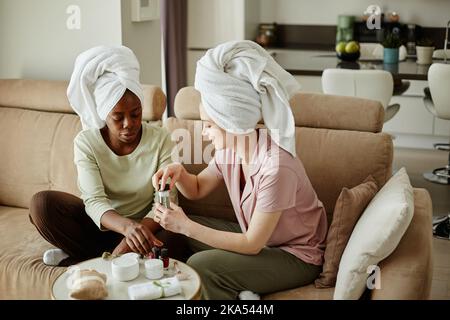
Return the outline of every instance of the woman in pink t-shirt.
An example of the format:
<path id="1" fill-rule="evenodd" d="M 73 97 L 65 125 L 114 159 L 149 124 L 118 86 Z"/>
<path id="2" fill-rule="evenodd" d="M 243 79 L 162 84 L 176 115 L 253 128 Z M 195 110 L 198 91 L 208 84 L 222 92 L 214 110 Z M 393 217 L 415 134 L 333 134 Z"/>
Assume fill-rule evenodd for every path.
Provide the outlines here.
<path id="1" fill-rule="evenodd" d="M 318 198 L 295 151 L 295 126 L 288 102 L 291 95 L 299 89 L 294 78 L 285 71 L 258 45 L 249 41 L 225 43 L 209 51 L 198 63 L 195 86 L 201 93 L 200 115 L 204 122 L 203 135 L 213 142 L 216 155 L 205 169 L 197 175 L 189 174 L 181 164 L 174 163 L 158 171 L 153 178 L 155 189 L 170 179 L 170 188 L 176 187 L 185 197 L 193 200 L 200 199 L 212 192 L 223 180 L 226 184 L 238 223 L 207 217 L 187 216 L 182 209 L 174 204 L 168 209 L 160 205 L 156 207 L 154 220 L 167 230 L 187 236 L 190 248 L 195 253 L 187 261 L 201 276 L 204 299 L 236 299 L 243 290 L 264 294 L 309 284 L 319 275 L 323 261 L 323 253 L 327 227 L 325 210 Z M 257 123 L 262 117 L 267 129 L 256 129 Z"/>

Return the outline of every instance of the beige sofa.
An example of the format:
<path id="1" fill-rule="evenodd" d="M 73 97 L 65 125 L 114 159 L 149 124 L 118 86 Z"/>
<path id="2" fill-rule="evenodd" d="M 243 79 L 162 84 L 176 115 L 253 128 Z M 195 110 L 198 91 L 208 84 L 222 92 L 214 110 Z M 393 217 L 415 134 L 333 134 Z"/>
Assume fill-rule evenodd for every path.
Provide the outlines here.
<path id="1" fill-rule="evenodd" d="M 3 155 L 0 159 L 0 299 L 49 299 L 51 283 L 66 269 L 46 266 L 42 263 L 42 253 L 51 246 L 42 239 L 28 219 L 28 206 L 32 195 L 39 190 L 59 190 L 79 194 L 76 185 L 76 172 L 73 162 L 73 138 L 81 128 L 79 120 L 68 105 L 66 94 L 67 82 L 20 80 L 0 80 L 0 149 Z M 330 220 L 336 198 L 343 186 L 352 187 L 362 182 L 371 173 L 380 185 L 384 184 L 392 174 L 392 142 L 389 136 L 380 132 L 383 124 L 383 110 L 380 104 L 372 101 L 314 94 L 298 94 L 291 101 L 297 128 L 297 147 L 298 153 L 320 198 L 324 203 Z M 412 222 L 396 250 L 380 264 L 382 275 L 382 289 L 369 292 L 368 296 L 373 299 L 427 299 L 429 294 L 432 274 L 431 201 L 428 192 L 423 189 L 414 189 L 415 210 Z M 196 140 L 190 144 L 199 143 L 206 149 L 209 143 L 201 140 L 201 124 L 198 113 L 199 94 L 190 87 L 181 90 L 176 98 L 175 106 L 176 118 L 169 118 L 163 125 L 177 137 L 177 128 L 188 129 Z M 211 195 L 198 202 L 192 202 L 180 197 L 180 204 L 188 214 L 211 214 L 215 216 L 233 220 L 234 214 L 225 188 L 222 186 Z M 333 289 L 316 289 L 312 285 L 267 295 L 266 299 L 332 299 Z M 164 110 L 165 96 L 157 87 L 146 86 L 144 114 L 146 120 L 159 121 Z M 204 163 L 186 165 L 189 171 L 198 172 L 204 167 Z"/>
<path id="2" fill-rule="evenodd" d="M 290 100 L 296 124 L 296 150 L 320 199 L 324 203 L 329 221 L 331 221 L 335 203 L 343 187 L 352 187 L 358 185 L 370 174 L 376 179 L 378 185 L 382 186 L 392 176 L 393 143 L 389 134 L 381 133 L 384 116 L 384 110 L 380 103 L 368 100 L 317 94 L 299 93 Z M 364 295 L 373 299 L 428 299 L 432 276 L 432 239 L 431 228 L 432 206 L 429 194 L 425 189 L 414 189 L 415 206 L 413 219 L 407 231 L 396 250 L 386 259 L 380 263 L 381 279 L 381 289 L 375 290 Z M 182 134 L 175 129 L 182 128 L 189 128 L 192 145 L 202 145 L 204 150 L 210 144 L 202 139 L 200 134 L 202 126 L 198 108 L 200 101 L 199 93 L 193 87 L 187 87 L 180 90 L 175 99 L 175 118 L 169 118 L 163 125 L 173 133 L 173 139 Z M 234 220 L 234 213 L 224 185 L 217 192 L 197 202 L 189 201 L 180 195 L 180 204 L 189 214 L 212 215 L 222 218 Z M 268 295 L 264 299 L 333 299 L 334 288 L 318 289 L 311 285 Z M 197 173 L 206 167 L 206 163 L 185 165 L 190 172 Z M 195 158 L 193 149 L 191 149 L 191 163 L 198 162 L 199 157 Z"/>
<path id="3" fill-rule="evenodd" d="M 29 203 L 33 194 L 42 190 L 60 190 L 79 195 L 76 180 L 76 170 L 73 160 L 73 139 L 81 129 L 80 120 L 70 107 L 66 96 L 67 82 L 58 81 L 8 80 L 0 80 L 0 148 L 2 155 L 0 161 L 0 299 L 49 299 L 51 285 L 58 275 L 64 272 L 65 268 L 49 267 L 42 263 L 42 253 L 52 246 L 43 239 L 30 222 L 28 216 Z M 145 85 L 143 115 L 145 120 L 159 122 L 165 109 L 165 96 L 159 87 Z"/>

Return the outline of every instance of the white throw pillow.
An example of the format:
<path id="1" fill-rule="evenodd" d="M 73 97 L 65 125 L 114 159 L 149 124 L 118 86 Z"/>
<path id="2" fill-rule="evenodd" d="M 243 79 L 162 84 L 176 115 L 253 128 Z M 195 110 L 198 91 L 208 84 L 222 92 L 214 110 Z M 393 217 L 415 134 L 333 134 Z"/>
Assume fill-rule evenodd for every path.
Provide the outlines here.
<path id="1" fill-rule="evenodd" d="M 406 231 L 412 219 L 414 211 L 414 203 L 413 190 L 405 168 L 401 168 L 383 187 L 374 197 L 363 213 L 355 226 L 341 259 L 339 267 L 334 295 L 334 299 L 359 299 L 365 290 L 368 276 L 370 271 L 369 266 L 376 265 L 391 254 L 395 249 Z"/>

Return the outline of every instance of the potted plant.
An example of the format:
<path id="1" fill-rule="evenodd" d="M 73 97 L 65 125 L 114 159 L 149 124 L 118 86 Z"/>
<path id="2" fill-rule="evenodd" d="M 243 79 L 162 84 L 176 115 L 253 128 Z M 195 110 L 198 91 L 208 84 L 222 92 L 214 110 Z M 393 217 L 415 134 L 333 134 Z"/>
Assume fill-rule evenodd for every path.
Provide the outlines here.
<path id="1" fill-rule="evenodd" d="M 391 64 L 398 63 L 399 59 L 399 47 L 401 46 L 401 42 L 399 38 L 396 34 L 392 33 L 388 33 L 382 43 L 384 48 L 384 52 L 383 57 L 384 63 L 389 64 Z"/>
<path id="2" fill-rule="evenodd" d="M 434 50 L 435 49 L 434 44 L 432 40 L 428 38 L 423 38 L 418 40 L 416 44 L 417 64 L 420 64 L 427 65 L 432 63 L 432 58 Z"/>

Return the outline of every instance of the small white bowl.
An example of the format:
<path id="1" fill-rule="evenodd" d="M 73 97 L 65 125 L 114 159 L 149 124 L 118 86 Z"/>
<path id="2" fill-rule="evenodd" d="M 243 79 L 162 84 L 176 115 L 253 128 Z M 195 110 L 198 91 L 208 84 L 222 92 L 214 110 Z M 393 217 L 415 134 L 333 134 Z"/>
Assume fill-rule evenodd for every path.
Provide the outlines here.
<path id="1" fill-rule="evenodd" d="M 162 278 L 164 274 L 163 265 L 163 261 L 159 259 L 149 259 L 145 261 L 145 274 L 146 278 L 153 280 Z"/>
<path id="2" fill-rule="evenodd" d="M 122 256 L 112 260 L 111 264 L 112 276 L 116 279 L 120 281 L 129 281 L 134 279 L 138 277 L 139 273 L 139 260 L 132 256 Z"/>

